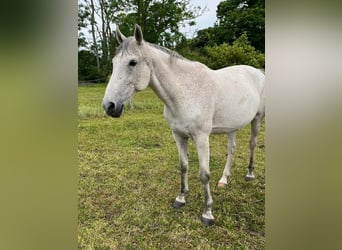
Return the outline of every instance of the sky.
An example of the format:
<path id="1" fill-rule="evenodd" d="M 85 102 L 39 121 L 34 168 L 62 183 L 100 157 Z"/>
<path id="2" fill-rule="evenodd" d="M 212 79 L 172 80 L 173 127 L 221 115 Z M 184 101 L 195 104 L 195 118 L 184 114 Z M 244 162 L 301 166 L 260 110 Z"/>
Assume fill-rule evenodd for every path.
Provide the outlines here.
<path id="1" fill-rule="evenodd" d="M 207 11 L 204 12 L 203 15 L 195 19 L 196 23 L 196 25 L 191 27 L 181 28 L 181 30 L 180 30 L 185 36 L 189 37 L 189 38 L 194 36 L 197 30 L 200 30 L 208 27 L 213 26 L 216 20 L 216 15 L 217 5 L 223 0 L 190 0 L 190 4 L 196 6 L 201 6 L 202 8 L 207 7 Z"/>

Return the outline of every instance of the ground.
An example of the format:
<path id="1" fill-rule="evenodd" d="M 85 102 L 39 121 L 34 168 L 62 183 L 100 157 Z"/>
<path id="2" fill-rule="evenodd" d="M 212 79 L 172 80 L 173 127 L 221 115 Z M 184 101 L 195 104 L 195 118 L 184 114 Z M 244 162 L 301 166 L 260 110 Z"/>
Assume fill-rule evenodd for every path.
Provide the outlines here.
<path id="1" fill-rule="evenodd" d="M 134 98 L 135 111 L 125 110 L 122 118 L 114 119 L 105 115 L 101 104 L 105 89 L 104 83 L 79 87 L 78 111 L 79 201 L 78 208 L 79 212 L 78 239 L 79 249 L 254 249 L 265 249 L 265 163 L 264 122 L 258 140 L 255 159 L 255 180 L 246 183 L 245 178 L 249 159 L 249 126 L 237 133 L 237 147 L 230 182 L 225 188 L 220 188 L 216 185 L 222 174 L 226 158 L 227 135 L 211 135 L 210 140 L 210 149 L 211 191 L 214 202 L 213 211 L 215 218 L 215 225 L 210 227 L 204 226 L 200 220 L 204 205 L 204 195 L 198 175 L 198 159 L 194 144 L 189 142 L 189 192 L 186 197 L 187 205 L 180 209 L 172 209 L 172 203 L 180 189 L 180 179 L 177 149 L 170 130 L 163 116 L 163 104 L 150 89 L 136 94 Z"/>

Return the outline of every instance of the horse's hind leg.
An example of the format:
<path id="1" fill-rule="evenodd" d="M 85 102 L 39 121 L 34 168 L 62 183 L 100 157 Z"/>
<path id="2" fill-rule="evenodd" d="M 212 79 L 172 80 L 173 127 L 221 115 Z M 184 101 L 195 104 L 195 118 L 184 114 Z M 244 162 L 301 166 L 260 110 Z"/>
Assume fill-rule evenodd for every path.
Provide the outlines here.
<path id="1" fill-rule="evenodd" d="M 228 184 L 228 180 L 230 175 L 230 171 L 232 164 L 236 147 L 236 132 L 232 132 L 228 134 L 228 144 L 227 148 L 228 150 L 228 154 L 226 164 L 224 169 L 223 174 L 221 178 L 218 183 L 218 186 L 223 187 Z"/>
<path id="2" fill-rule="evenodd" d="M 262 114 L 257 114 L 256 116 L 251 123 L 251 135 L 249 143 L 250 145 L 250 161 L 248 167 L 248 172 L 245 178 L 247 179 L 245 180 L 251 180 L 255 178 L 253 171 L 254 171 L 254 154 L 257 142 L 257 136 L 260 130 L 261 124 L 261 123 L 263 116 Z"/>
<path id="3" fill-rule="evenodd" d="M 188 138 L 184 138 L 181 136 L 173 132 L 173 136 L 175 140 L 178 149 L 180 165 L 181 179 L 181 188 L 180 193 L 176 198 L 173 204 L 174 209 L 175 208 L 179 208 L 185 205 L 185 194 L 188 190 L 188 142 Z"/>

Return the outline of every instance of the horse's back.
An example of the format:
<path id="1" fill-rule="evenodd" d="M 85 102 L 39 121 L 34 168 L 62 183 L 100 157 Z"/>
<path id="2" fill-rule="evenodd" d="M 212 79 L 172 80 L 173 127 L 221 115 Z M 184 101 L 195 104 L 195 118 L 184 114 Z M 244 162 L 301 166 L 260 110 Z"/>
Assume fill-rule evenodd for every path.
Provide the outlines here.
<path id="1" fill-rule="evenodd" d="M 215 71 L 220 77 L 220 81 L 223 85 L 227 86 L 228 82 L 238 82 L 240 86 L 241 85 L 245 85 L 256 89 L 259 94 L 261 95 L 263 91 L 265 83 L 265 76 L 263 72 L 263 70 L 254 68 L 254 67 L 246 65 L 235 65 L 237 66 L 232 66 L 220 69 Z"/>
<path id="2" fill-rule="evenodd" d="M 216 110 L 213 119 L 213 126 L 220 128 L 229 128 L 229 130 L 240 129 L 250 122 L 259 113 L 263 113 L 265 100 L 264 93 L 265 77 L 262 71 L 250 66 L 242 65 L 236 65 L 238 66 L 233 66 L 214 71 L 216 82 L 217 97 L 216 100 Z"/>

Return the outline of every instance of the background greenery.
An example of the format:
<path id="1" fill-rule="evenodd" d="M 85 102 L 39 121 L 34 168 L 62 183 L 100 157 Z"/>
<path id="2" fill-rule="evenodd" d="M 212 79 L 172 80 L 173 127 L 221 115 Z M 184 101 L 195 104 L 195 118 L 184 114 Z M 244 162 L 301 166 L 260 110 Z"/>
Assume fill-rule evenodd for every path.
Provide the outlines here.
<path id="1" fill-rule="evenodd" d="M 264 0 L 225 0 L 220 2 L 217 7 L 217 19 L 213 26 L 198 31 L 191 37 L 187 37 L 179 31 L 185 25 L 196 25 L 195 19 L 205 12 L 207 8 L 192 5 L 190 0 L 128 0 L 124 1 L 108 0 L 79 0 L 78 17 L 78 44 L 79 48 L 78 59 L 79 63 L 78 72 L 78 79 L 82 82 L 104 82 L 111 73 L 111 60 L 115 54 L 115 50 L 118 45 L 111 24 L 115 23 L 126 36 L 132 36 L 135 22 L 143 28 L 145 41 L 158 44 L 175 50 L 187 58 L 201 62 L 214 69 L 237 64 L 245 64 L 260 68 L 265 68 L 265 60 L 264 56 L 265 48 L 265 17 L 265 5 Z"/>
<path id="2" fill-rule="evenodd" d="M 135 95 L 135 111 L 126 110 L 120 119 L 113 119 L 105 115 L 101 106 L 101 102 L 105 88 L 104 84 L 79 86 L 78 115 L 79 185 L 79 213 L 78 240 L 80 249 L 188 249 L 192 248 L 205 249 L 263 249 L 265 245 L 265 168 L 264 123 L 261 131 L 256 152 L 256 180 L 246 183 L 244 176 L 247 170 L 249 155 L 249 126 L 237 133 L 237 149 L 230 182 L 226 188 L 220 188 L 216 186 L 225 165 L 226 155 L 227 135 L 214 135 L 210 137 L 211 188 L 214 201 L 213 212 L 217 223 L 212 227 L 205 227 L 200 220 L 204 200 L 202 188 L 198 175 L 198 163 L 197 154 L 194 144 L 190 141 L 189 154 L 189 190 L 186 206 L 178 210 L 173 209 L 171 205 L 180 188 L 180 177 L 177 150 L 169 128 L 162 114 L 163 104 L 150 89 Z"/>

